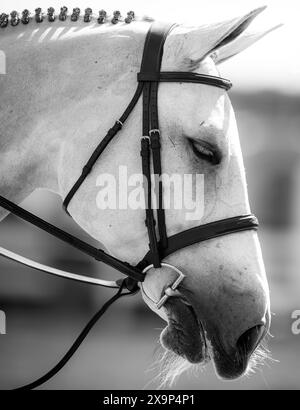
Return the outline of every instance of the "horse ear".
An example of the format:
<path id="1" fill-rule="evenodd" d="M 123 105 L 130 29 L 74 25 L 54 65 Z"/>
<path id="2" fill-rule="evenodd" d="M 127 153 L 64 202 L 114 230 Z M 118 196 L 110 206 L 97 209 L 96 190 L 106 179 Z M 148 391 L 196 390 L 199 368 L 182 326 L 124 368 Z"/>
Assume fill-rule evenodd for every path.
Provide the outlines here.
<path id="1" fill-rule="evenodd" d="M 252 11 L 242 16 L 221 22 L 189 28 L 185 27 L 179 27 L 174 34 L 174 42 L 179 35 L 183 41 L 181 49 L 184 49 L 184 57 L 179 66 L 190 66 L 184 68 L 192 69 L 196 68 L 205 57 L 212 54 L 218 59 L 218 54 L 220 57 L 220 61 L 229 58 L 229 55 L 237 54 L 232 48 L 233 53 L 230 50 L 230 46 L 233 42 L 237 48 L 238 44 L 242 45 L 242 43 L 235 42 L 246 29 L 256 16 L 265 10 L 266 6 L 263 6 Z M 244 48 L 248 47 L 245 42 L 244 44 Z M 252 42 L 256 41 L 252 36 Z M 250 41 L 250 37 L 248 37 L 248 42 Z M 263 33 L 261 37 L 265 34 Z"/>
<path id="2" fill-rule="evenodd" d="M 269 33 L 278 28 L 282 26 L 282 24 L 279 24 L 264 30 L 256 31 L 247 30 L 244 32 L 234 40 L 224 46 L 213 52 L 212 57 L 215 63 L 215 64 L 219 64 L 238 54 L 262 38 Z"/>

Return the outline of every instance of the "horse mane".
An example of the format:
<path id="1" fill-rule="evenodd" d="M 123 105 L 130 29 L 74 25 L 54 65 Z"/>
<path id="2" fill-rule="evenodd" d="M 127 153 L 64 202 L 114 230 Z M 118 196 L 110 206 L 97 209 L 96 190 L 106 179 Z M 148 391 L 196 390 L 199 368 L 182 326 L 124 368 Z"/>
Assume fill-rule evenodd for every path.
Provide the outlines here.
<path id="1" fill-rule="evenodd" d="M 37 25 L 35 26 L 45 25 L 45 23 L 51 24 L 59 22 L 63 25 L 67 22 L 75 25 L 79 23 L 88 24 L 95 24 L 96 23 L 100 25 L 107 26 L 115 25 L 119 23 L 132 24 L 137 21 L 148 22 L 152 22 L 156 19 L 148 16 L 136 16 L 133 11 L 128 11 L 125 16 L 118 10 L 109 13 L 102 9 L 95 14 L 92 9 L 88 7 L 84 10 L 80 10 L 79 8 L 73 8 L 71 12 L 68 8 L 64 6 L 57 12 L 52 6 L 44 9 L 40 8 L 36 8 L 34 13 L 27 9 L 25 9 L 21 12 L 14 10 L 8 14 L 0 11 L 0 30 L 10 26 L 14 28 L 30 26 Z"/>

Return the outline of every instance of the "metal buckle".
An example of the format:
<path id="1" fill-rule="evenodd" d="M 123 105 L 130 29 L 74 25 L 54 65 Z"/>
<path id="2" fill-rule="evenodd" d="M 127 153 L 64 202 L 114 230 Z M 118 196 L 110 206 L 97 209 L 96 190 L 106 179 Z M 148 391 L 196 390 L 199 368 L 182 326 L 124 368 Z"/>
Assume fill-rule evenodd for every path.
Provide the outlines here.
<path id="1" fill-rule="evenodd" d="M 175 280 L 173 284 L 164 290 L 164 293 L 160 300 L 156 302 L 156 301 L 152 300 L 143 290 L 144 295 L 155 305 L 157 309 L 159 309 L 163 306 L 170 296 L 166 293 L 171 290 L 175 291 L 179 285 L 183 280 L 186 276 L 177 268 L 172 265 L 165 263 L 161 263 L 161 266 L 170 268 L 171 270 L 175 271 L 178 275 L 177 279 Z M 147 266 L 143 271 L 143 273 L 147 273 L 150 269 L 154 267 L 152 263 L 151 265 Z"/>
<path id="2" fill-rule="evenodd" d="M 152 133 L 158 133 L 160 136 L 160 130 L 158 129 L 152 129 L 149 131 L 149 135 L 150 137 Z"/>

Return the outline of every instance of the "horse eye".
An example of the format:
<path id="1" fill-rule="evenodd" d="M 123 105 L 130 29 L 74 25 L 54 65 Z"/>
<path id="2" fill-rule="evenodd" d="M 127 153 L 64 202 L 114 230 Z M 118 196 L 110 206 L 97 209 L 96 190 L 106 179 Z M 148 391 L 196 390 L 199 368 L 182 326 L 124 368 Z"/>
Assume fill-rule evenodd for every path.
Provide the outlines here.
<path id="1" fill-rule="evenodd" d="M 213 165 L 215 165 L 219 164 L 220 160 L 220 155 L 216 149 L 215 149 L 209 144 L 203 141 L 197 141 L 193 139 L 189 139 L 190 142 L 194 153 L 197 157 L 206 161 Z"/>

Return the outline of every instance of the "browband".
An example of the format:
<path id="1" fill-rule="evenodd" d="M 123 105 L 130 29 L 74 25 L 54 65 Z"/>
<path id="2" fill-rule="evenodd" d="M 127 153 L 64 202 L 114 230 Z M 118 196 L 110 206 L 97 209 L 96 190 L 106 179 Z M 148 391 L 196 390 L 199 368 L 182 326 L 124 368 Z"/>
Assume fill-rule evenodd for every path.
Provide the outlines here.
<path id="1" fill-rule="evenodd" d="M 233 86 L 230 80 L 220 77 L 215 76 L 196 73 L 188 72 L 140 72 L 137 76 L 138 82 L 173 82 L 198 83 L 212 86 L 221 88 L 227 91 Z"/>

